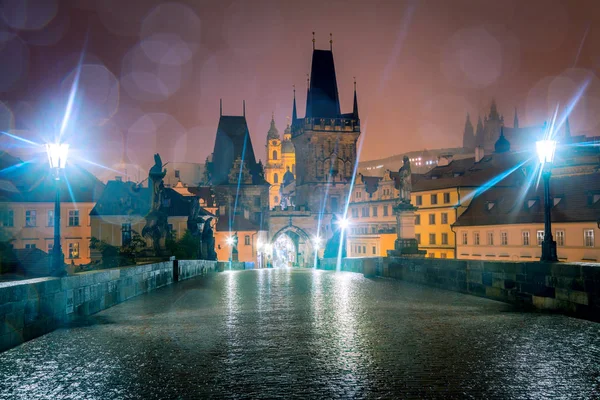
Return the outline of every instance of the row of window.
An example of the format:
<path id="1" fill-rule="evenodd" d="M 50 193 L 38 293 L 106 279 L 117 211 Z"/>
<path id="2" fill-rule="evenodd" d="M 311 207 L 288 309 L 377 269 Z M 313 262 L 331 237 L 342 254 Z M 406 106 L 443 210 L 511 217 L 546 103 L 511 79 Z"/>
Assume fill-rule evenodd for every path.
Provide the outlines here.
<path id="1" fill-rule="evenodd" d="M 354 235 L 366 234 L 389 233 L 396 233 L 396 227 L 394 226 L 390 227 L 389 225 L 370 225 L 370 231 L 368 226 L 359 226 L 351 228 L 351 233 Z"/>
<path id="2" fill-rule="evenodd" d="M 367 246 L 365 245 L 353 245 L 353 250 L 355 254 L 367 254 Z M 372 251 L 372 255 L 376 255 L 377 254 L 377 250 L 375 245 L 373 245 L 371 249 Z"/>
<path id="3" fill-rule="evenodd" d="M 392 193 L 392 192 L 391 188 L 383 188 L 382 191 L 382 195 L 387 196 L 391 195 Z M 357 199 L 361 199 L 363 194 L 362 191 L 358 190 L 355 193 L 355 198 Z"/>
<path id="4" fill-rule="evenodd" d="M 441 224 L 448 224 L 448 213 L 441 213 Z M 429 214 L 429 225 L 435 225 L 436 223 L 436 214 Z M 421 215 L 417 214 L 415 216 L 415 225 L 421 225 Z"/>
<path id="5" fill-rule="evenodd" d="M 500 232 L 500 242 L 498 243 L 495 240 L 494 232 L 487 232 L 486 239 L 487 245 L 495 245 L 497 244 L 504 246 L 508 245 L 508 232 Z M 584 232 L 584 247 L 595 247 L 594 233 L 594 229 L 586 229 Z M 561 230 L 557 230 L 553 235 L 556 242 L 557 246 L 565 246 L 565 231 Z M 521 243 L 523 246 L 527 246 L 531 245 L 530 235 L 530 231 L 521 231 Z M 472 245 L 481 245 L 480 232 L 473 232 Z M 544 231 L 539 229 L 536 233 L 537 245 L 541 245 L 544 239 Z M 461 242 L 464 246 L 469 244 L 468 235 L 467 231 L 460 234 L 462 238 Z"/>
<path id="6" fill-rule="evenodd" d="M 429 244 L 432 245 L 438 244 L 437 241 L 437 234 L 435 233 L 430 233 L 429 236 Z M 441 242 L 440 244 L 444 245 L 448 245 L 448 233 L 441 233 Z M 421 244 L 421 234 L 418 233 L 414 235 L 416 239 L 418 244 Z"/>
<path id="7" fill-rule="evenodd" d="M 433 205 L 437 205 L 438 203 L 438 194 L 431 194 L 430 197 L 430 204 Z M 450 202 L 450 194 L 450 192 L 443 193 L 443 204 L 449 204 Z M 422 204 L 422 195 L 417 195 L 415 199 L 416 205 L 417 206 L 421 206 Z"/>
<path id="8" fill-rule="evenodd" d="M 376 206 L 368 207 L 370 206 L 360 207 L 360 217 L 368 217 L 372 216 L 374 217 L 378 217 L 378 206 Z M 359 218 L 359 208 L 352 208 L 351 210 L 352 218 Z M 389 206 L 387 205 L 382 206 L 383 212 L 383 216 L 389 216 Z"/>
<path id="9" fill-rule="evenodd" d="M 25 210 L 25 227 L 36 227 L 38 222 L 38 215 L 37 210 Z M 2 217 L 1 222 L 3 227 L 14 227 L 14 210 L 7 210 L 2 213 Z M 68 226 L 80 226 L 80 210 L 68 210 Z M 47 213 L 46 226 L 50 227 L 54 226 L 54 210 L 48 210 Z"/>
<path id="10" fill-rule="evenodd" d="M 79 242 L 70 242 L 67 247 L 68 249 L 68 258 L 71 259 L 75 259 L 80 258 L 80 249 Z M 34 243 L 27 243 L 29 244 L 25 244 L 25 248 L 28 249 L 34 249 L 38 246 Z M 48 243 L 47 246 L 47 254 L 51 254 L 53 250 L 53 243 Z"/>

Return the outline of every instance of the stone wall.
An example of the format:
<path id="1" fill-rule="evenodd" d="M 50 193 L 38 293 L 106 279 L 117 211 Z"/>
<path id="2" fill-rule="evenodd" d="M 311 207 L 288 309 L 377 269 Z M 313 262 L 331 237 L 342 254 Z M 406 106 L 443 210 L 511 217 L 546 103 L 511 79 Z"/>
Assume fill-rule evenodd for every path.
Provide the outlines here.
<path id="1" fill-rule="evenodd" d="M 382 276 L 383 274 L 384 257 L 372 257 L 358 258 L 348 257 L 350 258 L 345 258 L 340 261 L 340 271 L 361 273 L 369 276 L 373 276 L 377 275 Z M 319 262 L 318 269 L 331 270 L 335 271 L 337 266 L 337 259 L 333 258 L 328 258 L 326 259 L 320 259 Z"/>
<path id="2" fill-rule="evenodd" d="M 171 261 L 145 265 L 81 273 L 61 278 L 40 278 L 28 280 L 0 283 L 0 352 L 21 343 L 49 332 L 61 325 L 72 321 L 76 318 L 93 314 L 139 295 L 170 284 L 178 280 L 188 279 L 217 269 L 217 261 L 188 261 L 180 260 L 175 262 Z M 245 269 L 245 263 L 234 263 L 237 269 Z"/>
<path id="3" fill-rule="evenodd" d="M 342 271 L 362 272 L 366 275 L 376 275 L 479 296 L 522 306 L 530 306 L 539 309 L 558 311 L 589 319 L 600 320 L 600 264 L 569 263 L 511 262 L 420 258 L 407 258 L 387 257 L 385 258 L 358 258 L 342 260 Z M 321 269 L 335 269 L 335 260 L 321 260 Z"/>

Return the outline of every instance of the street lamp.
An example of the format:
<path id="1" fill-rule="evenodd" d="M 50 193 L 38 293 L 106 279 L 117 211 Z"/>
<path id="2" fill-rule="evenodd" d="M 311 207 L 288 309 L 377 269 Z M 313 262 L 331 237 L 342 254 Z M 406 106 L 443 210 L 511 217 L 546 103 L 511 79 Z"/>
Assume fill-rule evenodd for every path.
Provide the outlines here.
<path id="1" fill-rule="evenodd" d="M 339 221 L 339 225 L 342 230 L 345 230 L 349 225 L 349 220 L 347 218 L 343 218 Z"/>
<path id="2" fill-rule="evenodd" d="M 545 139 L 536 142 L 536 149 L 542 169 L 542 175 L 544 183 L 544 221 L 545 225 L 544 238 L 542 244 L 540 261 L 545 262 L 558 262 L 556 243 L 553 239 L 551 229 L 551 203 L 549 187 L 550 187 L 551 167 L 554 157 L 556 146 L 556 141 L 554 140 Z"/>
<path id="3" fill-rule="evenodd" d="M 230 261 L 238 261 L 238 253 L 237 246 L 238 240 L 237 231 L 236 233 L 230 236 L 226 239 L 226 243 L 231 247 L 232 247 Z"/>
<path id="4" fill-rule="evenodd" d="M 52 253 L 52 267 L 51 274 L 55 276 L 64 276 L 66 272 L 64 268 L 64 259 L 61 247 L 60 234 L 60 172 L 65 168 L 68 154 L 69 145 L 64 143 L 56 143 L 52 144 L 46 144 L 46 148 L 49 164 L 54 176 L 56 189 L 55 199 L 54 220 L 54 241 Z"/>

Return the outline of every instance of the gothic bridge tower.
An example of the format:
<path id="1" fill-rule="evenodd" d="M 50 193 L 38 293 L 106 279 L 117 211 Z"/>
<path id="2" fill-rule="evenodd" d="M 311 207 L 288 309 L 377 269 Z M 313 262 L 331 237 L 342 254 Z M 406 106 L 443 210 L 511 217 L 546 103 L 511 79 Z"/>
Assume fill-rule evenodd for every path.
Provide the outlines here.
<path id="1" fill-rule="evenodd" d="M 313 48 L 312 61 L 309 85 L 307 95 L 305 118 L 297 118 L 296 100 L 294 95 L 291 139 L 294 145 L 296 154 L 296 206 L 305 207 L 312 212 L 327 213 L 341 213 L 347 198 L 357 156 L 356 146 L 360 133 L 360 124 L 355 84 L 353 110 L 349 113 L 341 113 L 336 75 L 332 50 L 318 50 Z"/>

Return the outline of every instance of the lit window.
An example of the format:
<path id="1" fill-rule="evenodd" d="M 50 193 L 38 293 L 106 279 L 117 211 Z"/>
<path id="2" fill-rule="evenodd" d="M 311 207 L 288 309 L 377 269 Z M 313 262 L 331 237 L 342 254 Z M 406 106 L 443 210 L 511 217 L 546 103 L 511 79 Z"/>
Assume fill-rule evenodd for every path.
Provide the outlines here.
<path id="1" fill-rule="evenodd" d="M 421 195 L 417 195 L 416 198 L 416 205 L 418 206 L 422 205 L 422 197 Z"/>
<path id="2" fill-rule="evenodd" d="M 250 245 L 250 237 L 249 235 L 245 235 L 244 240 L 244 244 L 246 245 Z"/>
<path id="3" fill-rule="evenodd" d="M 35 227 L 36 225 L 36 210 L 27 210 L 25 214 L 26 218 L 26 222 L 25 226 L 28 227 Z"/>
<path id="4" fill-rule="evenodd" d="M 47 215 L 47 222 L 48 220 L 47 226 L 49 227 L 53 227 L 54 225 L 54 210 L 48 210 Z"/>
<path id="5" fill-rule="evenodd" d="M 432 194 L 431 197 L 431 204 L 434 205 L 438 204 L 437 199 L 437 194 Z"/>
<path id="6" fill-rule="evenodd" d="M 420 215 L 418 214 L 416 215 L 415 216 L 415 225 L 420 225 Z"/>
<path id="7" fill-rule="evenodd" d="M 587 247 L 594 247 L 594 230 L 592 229 L 586 229 L 588 230 L 584 230 L 584 246 Z"/>
<path id="8" fill-rule="evenodd" d="M 446 213 L 442 213 L 441 216 L 441 223 L 444 224 L 448 224 L 448 214 Z"/>
<path id="9" fill-rule="evenodd" d="M 372 206 L 372 215 L 373 217 L 377 217 L 378 215 L 378 209 L 375 205 L 373 208 Z"/>
<path id="10" fill-rule="evenodd" d="M 447 245 L 448 243 L 448 234 L 446 233 L 442 233 L 441 236 L 441 244 L 443 245 Z"/>
<path id="11" fill-rule="evenodd" d="M 69 210 L 69 215 L 68 226 L 79 226 L 79 210 Z"/>
<path id="12" fill-rule="evenodd" d="M 36 248 L 36 244 L 32 243 L 30 244 L 26 244 L 25 247 L 27 249 L 34 249 Z"/>
<path id="13" fill-rule="evenodd" d="M 279 183 L 279 178 L 277 173 L 275 173 L 274 176 L 274 181 L 275 185 L 277 183 Z"/>
<path id="14" fill-rule="evenodd" d="M 383 207 L 383 216 L 388 216 L 388 207 L 389 206 L 385 205 Z"/>
<path id="15" fill-rule="evenodd" d="M 468 233 L 466 232 L 462 232 L 462 243 L 463 245 L 467 245 L 468 243 Z"/>
<path id="16" fill-rule="evenodd" d="M 440 258 L 445 259 L 447 258 L 447 254 L 445 253 L 440 253 Z"/>
<path id="17" fill-rule="evenodd" d="M 487 235 L 487 244 L 491 246 L 495 245 L 494 244 L 494 236 L 493 232 L 488 232 Z"/>
<path id="18" fill-rule="evenodd" d="M 3 227 L 13 227 L 14 225 L 14 211 L 10 209 L 5 210 L 0 214 L 2 217 L 1 222 Z"/>
<path id="19" fill-rule="evenodd" d="M 555 234 L 557 246 L 564 246 L 565 244 L 565 232 L 561 230 L 558 231 L 557 230 Z"/>
<path id="20" fill-rule="evenodd" d="M 474 232 L 473 235 L 473 244 L 475 245 L 479 245 L 480 243 L 480 236 L 479 232 Z"/>
<path id="21" fill-rule="evenodd" d="M 79 258 L 79 242 L 70 242 L 68 246 L 68 250 L 69 258 L 72 259 Z"/>
<path id="22" fill-rule="evenodd" d="M 501 245 L 505 246 L 508 245 L 508 233 L 506 232 L 501 232 Z"/>
<path id="23" fill-rule="evenodd" d="M 431 225 L 435 225 L 436 223 L 436 221 L 435 214 L 429 214 L 429 224 Z"/>
<path id="24" fill-rule="evenodd" d="M 436 244 L 436 234 L 434 233 L 430 233 L 429 236 L 429 244 Z"/>
<path id="25" fill-rule="evenodd" d="M 122 226 L 122 246 L 126 246 L 130 244 L 132 239 L 131 232 L 131 223 L 123 223 Z"/>
<path id="26" fill-rule="evenodd" d="M 538 230 L 536 234 L 537 240 L 537 245 L 542 245 L 544 238 L 544 231 L 542 230 Z"/>
<path id="27" fill-rule="evenodd" d="M 525 246 L 529 246 L 530 244 L 530 232 L 528 231 L 523 231 L 522 234 L 522 244 Z"/>
<path id="28" fill-rule="evenodd" d="M 450 193 L 444 193 L 443 196 L 444 203 L 446 204 L 450 203 Z"/>

